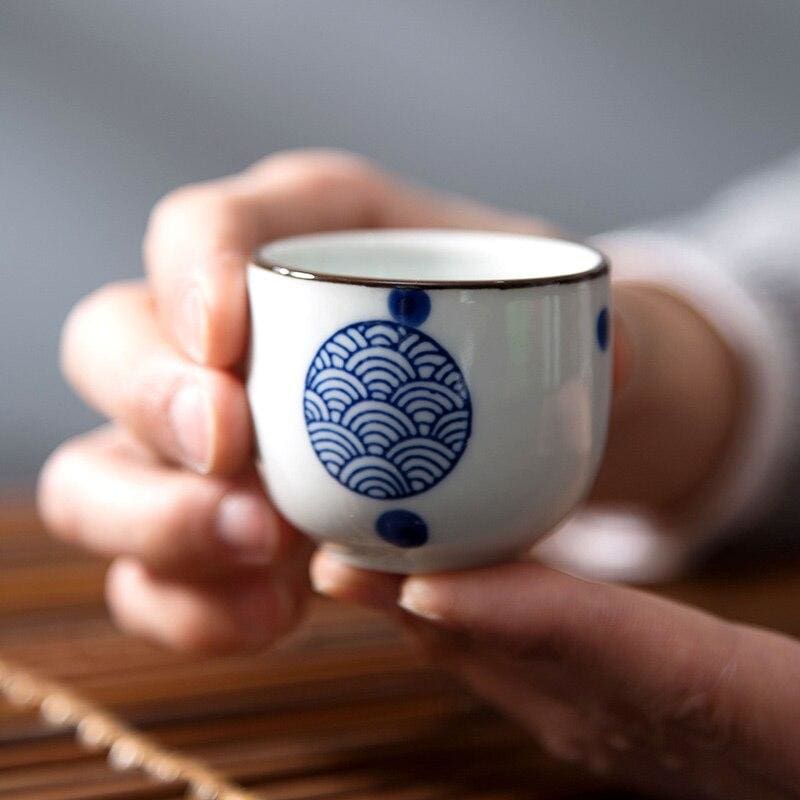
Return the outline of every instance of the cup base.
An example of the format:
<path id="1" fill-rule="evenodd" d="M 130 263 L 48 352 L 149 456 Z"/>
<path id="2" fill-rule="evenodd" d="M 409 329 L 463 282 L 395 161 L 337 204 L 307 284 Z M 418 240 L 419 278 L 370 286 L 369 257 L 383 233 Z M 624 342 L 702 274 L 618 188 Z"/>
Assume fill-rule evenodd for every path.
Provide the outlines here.
<path id="1" fill-rule="evenodd" d="M 528 550 L 519 549 L 500 551 L 496 550 L 479 552 L 461 553 L 423 549 L 415 549 L 388 551 L 383 548 L 352 545 L 327 544 L 328 549 L 341 560 L 349 565 L 363 569 L 398 574 L 419 574 L 470 569 L 506 563 L 520 560 Z"/>

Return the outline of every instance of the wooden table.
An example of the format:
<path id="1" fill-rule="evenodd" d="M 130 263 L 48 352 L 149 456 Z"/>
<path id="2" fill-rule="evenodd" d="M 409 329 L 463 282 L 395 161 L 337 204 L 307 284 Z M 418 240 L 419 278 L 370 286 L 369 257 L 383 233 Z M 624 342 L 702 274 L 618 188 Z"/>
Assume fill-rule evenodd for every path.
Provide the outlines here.
<path id="1" fill-rule="evenodd" d="M 118 633 L 106 618 L 102 602 L 103 564 L 46 538 L 28 502 L 5 502 L 0 508 L 0 667 L 5 664 L 7 689 L 17 705 L 0 699 L 0 800 L 124 800 L 186 797 L 193 768 L 212 777 L 196 784 L 196 796 L 288 800 L 335 798 L 342 800 L 430 800 L 441 798 L 488 800 L 623 797 L 623 793 L 598 785 L 594 779 L 545 757 L 520 730 L 469 695 L 447 675 L 419 662 L 394 628 L 380 616 L 320 600 L 314 603 L 306 625 L 279 647 L 263 655 L 194 658 L 168 653 Z M 720 577 L 670 586 L 667 593 L 732 617 L 800 633 L 800 567 L 788 565 L 755 577 Z M 126 725 L 109 761 L 106 750 L 112 743 L 83 725 L 80 733 L 98 747 L 89 750 L 76 743 L 74 725 L 81 721 L 62 708 L 70 700 L 111 726 Z M 58 683 L 44 686 L 46 723 L 20 675 L 32 672 Z M 157 747 L 145 762 L 125 742 Z M 10 692 L 8 670 L 15 670 L 16 682 Z"/>

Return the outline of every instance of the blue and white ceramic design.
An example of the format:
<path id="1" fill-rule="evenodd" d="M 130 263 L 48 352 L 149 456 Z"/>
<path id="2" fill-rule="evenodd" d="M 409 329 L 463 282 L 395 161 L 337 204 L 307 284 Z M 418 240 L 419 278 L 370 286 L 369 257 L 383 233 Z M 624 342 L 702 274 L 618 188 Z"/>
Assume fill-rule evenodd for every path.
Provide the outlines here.
<path id="1" fill-rule="evenodd" d="M 272 504 L 290 524 L 332 549 L 347 563 L 370 569 L 401 573 L 419 573 L 472 567 L 516 558 L 567 516 L 591 489 L 601 459 L 609 410 L 613 332 L 607 264 L 598 252 L 574 242 L 500 233 L 403 229 L 321 233 L 270 242 L 255 254 L 248 271 L 251 330 L 247 389 L 258 450 L 257 464 Z"/>
<path id="2" fill-rule="evenodd" d="M 307 373 L 304 395 L 304 414 L 310 440 L 316 454 L 330 475 L 350 490 L 369 497 L 394 500 L 409 497 L 431 489 L 448 475 L 460 458 L 470 437 L 472 412 L 469 393 L 461 372 L 448 352 L 424 332 L 385 319 L 352 324 L 331 335 L 318 350 Z"/>

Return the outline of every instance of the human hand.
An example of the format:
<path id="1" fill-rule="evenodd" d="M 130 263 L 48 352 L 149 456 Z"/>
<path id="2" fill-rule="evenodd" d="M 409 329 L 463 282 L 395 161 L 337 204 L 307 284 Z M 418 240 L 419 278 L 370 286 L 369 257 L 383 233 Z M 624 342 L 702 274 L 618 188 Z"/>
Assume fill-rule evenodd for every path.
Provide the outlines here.
<path id="1" fill-rule="evenodd" d="M 323 549 L 311 564 L 315 585 L 320 591 L 337 599 L 361 603 L 399 616 L 430 659 L 451 670 L 491 703 L 519 721 L 551 756 L 574 763 L 605 777 L 609 782 L 663 797 L 773 800 L 800 797 L 800 704 L 796 689 L 800 676 L 800 645 L 787 637 L 723 620 L 691 608 L 633 589 L 579 580 L 532 562 L 462 572 L 404 578 L 354 569 Z"/>
<path id="2" fill-rule="evenodd" d="M 210 650 L 263 646 L 293 626 L 309 591 L 307 573 L 310 543 L 281 520 L 265 496 L 252 466 L 252 434 L 241 374 L 248 327 L 244 269 L 253 248 L 263 241 L 310 231 L 371 227 L 460 227 L 548 234 L 554 230 L 538 220 L 506 214 L 450 197 L 438 196 L 400 183 L 356 156 L 326 151 L 300 151 L 273 155 L 238 175 L 176 190 L 156 205 L 143 243 L 147 281 L 108 285 L 81 302 L 70 315 L 63 334 L 63 370 L 83 399 L 113 420 L 110 425 L 64 443 L 47 462 L 40 479 L 39 504 L 43 518 L 56 535 L 113 559 L 106 584 L 110 608 L 121 627 L 181 649 Z"/>
<path id="3" fill-rule="evenodd" d="M 364 227 L 458 227 L 553 235 L 556 231 L 541 220 L 508 214 L 451 197 L 439 196 L 402 184 L 358 157 L 323 150 L 277 154 L 234 176 L 177 190 L 158 203 L 151 217 L 144 247 L 147 281 L 107 286 L 80 303 L 68 318 L 63 339 L 63 369 L 69 381 L 88 402 L 113 420 L 110 426 L 66 442 L 50 459 L 42 472 L 39 493 L 41 515 L 56 534 L 115 560 L 108 574 L 107 595 L 112 612 L 123 627 L 176 647 L 208 650 L 264 645 L 295 624 L 308 590 L 306 572 L 310 545 L 280 519 L 263 494 L 251 464 L 252 433 L 240 372 L 248 333 L 244 268 L 250 252 L 259 242 L 308 231 Z M 704 322 L 679 301 L 646 287 L 616 286 L 615 399 L 608 449 L 594 495 L 598 501 L 646 503 L 665 511 L 693 492 L 710 472 L 731 427 L 735 393 L 734 369 L 723 346 Z"/>

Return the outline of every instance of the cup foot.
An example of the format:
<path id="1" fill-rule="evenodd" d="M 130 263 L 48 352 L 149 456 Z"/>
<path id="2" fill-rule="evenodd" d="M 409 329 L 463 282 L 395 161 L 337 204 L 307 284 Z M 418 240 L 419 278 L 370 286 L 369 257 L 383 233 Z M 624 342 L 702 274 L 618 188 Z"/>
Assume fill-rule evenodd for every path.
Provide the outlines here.
<path id="1" fill-rule="evenodd" d="M 398 574 L 418 574 L 469 569 L 501 564 L 519 560 L 526 550 L 492 551 L 461 553 L 437 550 L 430 548 L 388 550 L 384 548 L 353 545 L 339 545 L 327 544 L 330 551 L 347 564 L 363 569 Z"/>

